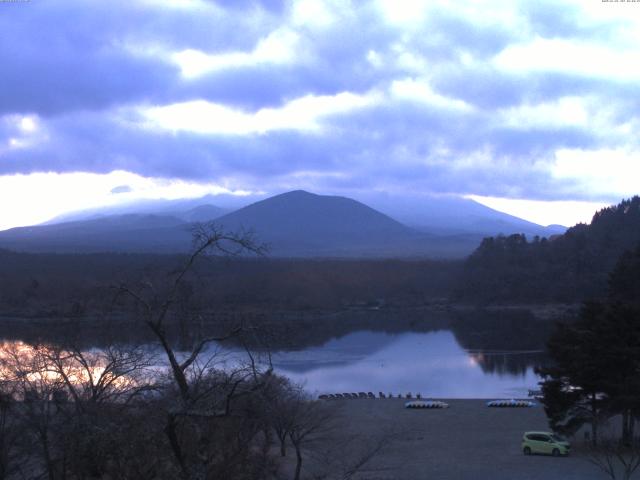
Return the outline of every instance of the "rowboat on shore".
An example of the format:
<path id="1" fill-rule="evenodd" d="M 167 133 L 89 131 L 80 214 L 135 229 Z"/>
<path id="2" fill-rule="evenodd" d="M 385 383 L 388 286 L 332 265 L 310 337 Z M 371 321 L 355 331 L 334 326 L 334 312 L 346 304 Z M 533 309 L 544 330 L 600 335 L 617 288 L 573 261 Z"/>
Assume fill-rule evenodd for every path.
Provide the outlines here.
<path id="1" fill-rule="evenodd" d="M 441 401 L 429 400 L 416 400 L 410 401 L 405 403 L 405 408 L 416 409 L 438 409 L 447 408 L 450 406 L 446 403 Z"/>
<path id="2" fill-rule="evenodd" d="M 487 402 L 487 407 L 518 407 L 523 408 L 530 407 L 534 407 L 535 403 L 528 400 L 503 399 L 499 400 L 495 400 Z"/>

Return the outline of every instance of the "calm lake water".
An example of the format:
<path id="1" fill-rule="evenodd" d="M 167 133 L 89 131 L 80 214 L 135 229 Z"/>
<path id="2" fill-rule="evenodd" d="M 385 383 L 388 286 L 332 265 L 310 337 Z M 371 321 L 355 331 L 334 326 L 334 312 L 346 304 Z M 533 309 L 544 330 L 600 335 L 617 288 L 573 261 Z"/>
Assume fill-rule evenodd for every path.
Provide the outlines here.
<path id="1" fill-rule="evenodd" d="M 533 370 L 533 365 L 540 356 L 540 352 L 507 350 L 491 351 L 470 351 L 462 348 L 451 331 L 444 330 L 432 332 L 409 332 L 392 334 L 383 332 L 359 331 L 331 340 L 320 346 L 310 347 L 296 351 L 280 351 L 272 353 L 272 361 L 276 371 L 303 385 L 312 394 L 355 392 L 394 393 L 392 394 L 420 393 L 424 396 L 444 398 L 475 398 L 526 397 L 529 389 L 538 389 L 538 379 Z"/>
<path id="2" fill-rule="evenodd" d="M 324 323 L 320 331 L 307 331 L 289 346 L 272 348 L 272 362 L 276 371 L 303 385 L 312 394 L 355 392 L 369 392 L 391 394 L 421 393 L 425 397 L 452 398 L 499 398 L 526 397 L 529 390 L 539 389 L 533 367 L 546 361 L 542 351 L 548 332 L 544 324 L 529 318 L 498 318 L 493 313 L 485 318 L 475 318 L 449 322 L 443 325 L 424 324 L 422 328 L 403 328 L 395 321 L 383 318 L 382 327 L 366 329 L 361 328 L 344 328 L 345 323 L 339 320 L 332 324 Z M 151 350 L 156 350 L 154 339 L 148 336 L 132 337 L 136 329 L 122 328 L 116 331 L 125 335 L 115 341 L 137 344 L 150 344 Z M 104 333 L 75 331 L 76 335 L 87 348 L 100 348 L 106 337 Z M 227 345 L 211 348 L 202 354 L 211 356 L 215 353 L 235 363 L 239 354 L 245 356 L 237 347 Z M 14 330 L 12 335 L 2 335 L 9 341 L 16 340 L 35 341 Z M 53 343 L 63 342 L 69 334 L 50 332 Z"/>

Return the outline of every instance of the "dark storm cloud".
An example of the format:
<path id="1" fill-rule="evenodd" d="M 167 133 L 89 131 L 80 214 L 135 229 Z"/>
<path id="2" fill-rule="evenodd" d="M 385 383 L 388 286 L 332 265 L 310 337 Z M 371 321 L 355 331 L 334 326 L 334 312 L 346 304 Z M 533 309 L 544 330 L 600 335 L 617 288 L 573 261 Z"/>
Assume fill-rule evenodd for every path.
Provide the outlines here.
<path id="1" fill-rule="evenodd" d="M 579 9 L 556 2 L 518 4 L 522 29 L 498 22 L 479 22 L 452 9 L 435 9 L 420 27 L 392 24 L 372 2 L 339 2 L 327 8 L 336 21 L 327 25 L 294 22 L 292 1 L 225 0 L 205 1 L 192 8 L 176 8 L 165 2 L 91 2 L 43 0 L 9 8 L 0 3 L 0 60 L 2 64 L 0 99 L 0 174 L 46 170 L 108 172 L 118 168 L 147 176 L 233 183 L 235 188 L 273 189 L 314 185 L 320 190 L 380 188 L 487 195 L 518 195 L 533 198 L 561 198 L 577 190 L 569 181 L 560 181 L 539 165 L 550 163 L 560 148 L 593 149 L 618 146 L 628 139 L 574 123 L 513 124 L 501 120 L 505 110 L 555 101 L 566 96 L 584 97 L 605 107 L 614 126 L 638 117 L 640 90 L 634 83 L 567 72 L 517 72 L 501 70 L 491 60 L 505 48 L 534 38 L 607 39 L 614 35 L 610 22 L 582 22 Z M 293 129 L 232 135 L 174 132 L 145 124 L 143 108 L 201 99 L 253 114 L 263 108 L 280 108 L 295 99 L 311 95 L 336 95 L 342 92 L 380 97 L 376 104 L 318 120 L 323 129 L 312 132 Z M 279 29 L 296 35 L 292 61 L 264 61 L 217 68 L 194 78 L 184 78 L 170 55 L 190 48 L 208 55 L 253 52 L 263 39 Z M 393 96 L 394 82 L 408 80 L 446 98 L 433 101 Z M 36 133 L 21 130 L 17 114 L 34 114 L 40 117 Z M 8 147 L 10 140 L 25 138 L 20 148 Z"/>
<path id="2" fill-rule="evenodd" d="M 221 52 L 250 49 L 265 32 L 259 25 L 238 14 L 231 23 L 227 11 L 202 12 L 149 6 L 134 2 L 95 2 L 42 0 L 19 5 L 0 4 L 0 59 L 2 63 L 2 87 L 0 91 L 0 113 L 36 113 L 44 116 L 82 109 L 103 109 L 115 104 L 146 101 L 164 103 L 180 96 L 181 82 L 177 66 L 161 56 L 151 54 L 154 48 L 169 48 L 176 51 L 188 48 L 205 48 L 210 51 Z"/>
<path id="3" fill-rule="evenodd" d="M 282 105 L 285 101 L 307 95 L 333 95 L 345 91 L 361 93 L 386 82 L 400 74 L 396 66 L 388 65 L 383 69 L 375 69 L 367 59 L 368 52 L 373 51 L 394 57 L 390 48 L 399 33 L 383 23 L 375 11 L 370 8 L 361 7 L 354 16 L 342 19 L 339 23 L 321 31 L 303 29 L 300 50 L 295 53 L 297 57 L 295 63 L 276 65 L 269 64 L 247 65 L 236 68 L 211 72 L 193 80 L 182 82 L 179 95 L 183 98 L 202 98 L 251 110 Z"/>

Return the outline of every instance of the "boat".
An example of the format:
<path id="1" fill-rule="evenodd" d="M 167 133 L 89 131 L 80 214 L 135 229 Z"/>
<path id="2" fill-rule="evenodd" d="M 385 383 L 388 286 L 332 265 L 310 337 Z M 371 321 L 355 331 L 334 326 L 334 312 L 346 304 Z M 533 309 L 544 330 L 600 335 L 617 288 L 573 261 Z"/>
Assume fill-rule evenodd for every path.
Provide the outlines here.
<path id="1" fill-rule="evenodd" d="M 519 408 L 533 407 L 537 404 L 534 402 L 527 400 L 503 399 L 497 399 L 499 400 L 494 400 L 487 402 L 487 407 L 521 407 Z"/>
<path id="2" fill-rule="evenodd" d="M 449 404 L 441 401 L 431 400 L 414 400 L 405 403 L 405 408 L 414 409 L 434 409 L 438 408 L 440 409 L 449 407 Z"/>

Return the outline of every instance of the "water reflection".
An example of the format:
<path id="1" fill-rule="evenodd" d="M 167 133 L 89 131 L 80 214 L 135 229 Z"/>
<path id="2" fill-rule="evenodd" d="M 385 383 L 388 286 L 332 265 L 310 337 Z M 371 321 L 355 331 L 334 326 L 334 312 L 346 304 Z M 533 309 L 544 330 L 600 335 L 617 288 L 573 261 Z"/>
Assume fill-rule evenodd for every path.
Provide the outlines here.
<path id="1" fill-rule="evenodd" d="M 467 398 L 525 396 L 528 389 L 537 389 L 538 379 L 532 369 L 546 360 L 542 352 L 553 323 L 538 321 L 525 311 L 504 313 L 488 312 L 469 312 L 434 316 L 432 312 L 347 312 L 329 317 L 292 319 L 268 318 L 251 331 L 265 334 L 263 338 L 245 338 L 238 342 L 254 350 L 269 344 L 276 370 L 305 385 L 309 391 L 320 393 L 334 393 L 367 391 L 390 393 L 421 393 L 425 396 Z M 22 322 L 0 331 L 0 336 L 10 341 L 44 342 L 63 345 L 70 343 L 81 350 L 106 349 L 111 345 L 147 345 L 152 351 L 157 347 L 147 329 L 139 323 L 118 324 L 109 328 L 102 322 L 84 322 L 55 327 L 49 324 L 39 329 Z M 230 326 L 212 322 L 187 330 L 172 327 L 175 331 L 172 335 L 174 345 L 189 349 L 200 337 L 231 331 Z M 210 350 L 209 354 L 242 353 L 242 348 L 226 343 Z"/>
<path id="2" fill-rule="evenodd" d="M 536 388 L 538 380 L 531 366 L 515 374 L 508 372 L 507 368 L 490 371 L 482 367 L 491 359 L 516 357 L 520 352 L 501 352 L 494 357 L 495 352 L 480 353 L 476 352 L 470 354 L 459 345 L 452 331 L 441 331 L 425 333 L 408 332 L 400 334 L 362 331 L 349 334 L 339 339 L 332 340 L 320 347 L 314 347 L 298 352 L 278 352 L 272 357 L 277 370 L 298 382 L 303 382 L 308 390 L 319 393 L 350 392 L 368 391 L 390 393 L 421 393 L 425 396 L 448 398 L 485 398 L 507 396 L 526 396 L 528 389 Z"/>
<path id="3" fill-rule="evenodd" d="M 68 349 L 53 345 L 37 344 L 33 345 L 18 341 L 0 342 L 0 381 L 3 387 L 3 392 L 21 400 L 60 400 L 71 398 L 76 400 L 107 401 L 117 401 L 138 391 L 153 380 L 155 362 L 153 353 L 141 347 L 127 346 L 123 348 L 110 346 L 106 348 L 83 351 L 79 349 Z"/>

